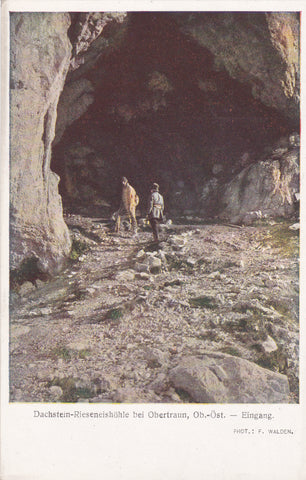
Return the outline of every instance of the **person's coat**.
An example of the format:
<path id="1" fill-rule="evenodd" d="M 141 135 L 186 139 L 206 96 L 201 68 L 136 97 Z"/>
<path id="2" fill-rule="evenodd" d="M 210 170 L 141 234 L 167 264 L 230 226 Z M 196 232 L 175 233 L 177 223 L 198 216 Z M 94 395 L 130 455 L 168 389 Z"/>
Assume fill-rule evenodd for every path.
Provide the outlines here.
<path id="1" fill-rule="evenodd" d="M 161 220 L 163 219 L 164 203 L 163 196 L 157 191 L 153 191 L 149 198 L 148 207 L 148 211 L 147 213 L 149 218 L 153 218 Z"/>

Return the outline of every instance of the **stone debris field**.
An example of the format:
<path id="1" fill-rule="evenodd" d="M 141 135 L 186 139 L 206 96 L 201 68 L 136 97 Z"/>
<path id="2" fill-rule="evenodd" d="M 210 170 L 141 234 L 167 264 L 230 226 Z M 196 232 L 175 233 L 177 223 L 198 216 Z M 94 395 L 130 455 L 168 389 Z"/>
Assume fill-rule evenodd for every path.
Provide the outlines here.
<path id="1" fill-rule="evenodd" d="M 299 399 L 299 313 L 298 298 L 299 294 L 298 231 L 290 228 L 290 223 L 267 222 L 253 226 L 191 224 L 173 224 L 168 221 L 162 228 L 160 245 L 151 244 L 152 233 L 143 220 L 136 236 L 126 229 L 116 235 L 103 219 L 74 215 L 65 215 L 73 241 L 71 257 L 65 270 L 47 281 L 37 280 L 36 285 L 28 281 L 11 291 L 10 306 L 10 401 L 15 402 L 165 403 L 296 403 Z"/>

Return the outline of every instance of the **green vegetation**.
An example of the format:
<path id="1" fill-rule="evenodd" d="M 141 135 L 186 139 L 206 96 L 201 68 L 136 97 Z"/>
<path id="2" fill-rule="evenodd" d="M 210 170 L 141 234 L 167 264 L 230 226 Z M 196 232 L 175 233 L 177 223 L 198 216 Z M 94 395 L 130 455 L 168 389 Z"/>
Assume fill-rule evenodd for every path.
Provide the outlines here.
<path id="1" fill-rule="evenodd" d="M 226 321 L 222 326 L 225 331 L 232 333 L 238 338 L 246 334 L 248 338 L 254 342 L 264 341 L 267 337 L 267 332 L 265 320 L 262 316 L 252 315 L 253 316 L 243 318 L 238 320 L 230 321 Z"/>
<path id="2" fill-rule="evenodd" d="M 124 313 L 124 312 L 123 308 L 118 307 L 112 309 L 107 312 L 106 313 L 103 319 L 105 321 L 112 321 L 117 322 L 123 317 Z"/>
<path id="3" fill-rule="evenodd" d="M 208 332 L 198 334 L 197 337 L 201 340 L 205 340 L 217 342 L 220 342 L 221 340 L 220 336 L 218 335 L 216 331 L 212 330 L 206 331 Z"/>
<path id="4" fill-rule="evenodd" d="M 78 357 L 81 359 L 86 359 L 90 354 L 91 353 L 89 349 L 83 349 L 79 351 L 78 352 Z"/>
<path id="5" fill-rule="evenodd" d="M 213 298 L 206 296 L 201 296 L 199 297 L 194 297 L 190 299 L 189 300 L 190 306 L 194 308 L 204 308 L 213 309 L 218 308 L 217 304 L 215 303 Z"/>
<path id="6" fill-rule="evenodd" d="M 184 403 L 194 403 L 193 399 L 190 394 L 186 391 L 182 389 L 177 389 L 179 388 L 175 389 L 176 392 L 180 398 Z"/>
<path id="7" fill-rule="evenodd" d="M 164 287 L 173 286 L 180 286 L 184 284 L 184 282 L 178 279 L 171 281 L 167 281 L 164 283 Z"/>
<path id="8" fill-rule="evenodd" d="M 287 369 L 288 364 L 286 355 L 284 354 L 280 348 L 279 349 L 275 351 L 268 354 L 266 353 L 261 354 L 255 361 L 258 365 L 264 368 L 282 373 L 285 373 Z"/>
<path id="9" fill-rule="evenodd" d="M 63 391 L 61 398 L 60 396 L 60 401 L 66 403 L 72 403 L 76 402 L 80 398 L 90 398 L 96 393 L 88 387 L 84 386 L 76 387 L 78 379 L 71 377 L 66 377 L 61 379 L 56 378 L 49 383 L 49 387 L 54 386 L 59 386 Z"/>
<path id="10" fill-rule="evenodd" d="M 285 316 L 290 316 L 290 308 L 286 301 L 282 299 L 271 299 L 268 303 L 268 305 L 275 309 L 278 312 L 282 315 Z"/>
<path id="11" fill-rule="evenodd" d="M 220 349 L 221 352 L 224 353 L 234 356 L 239 357 L 241 357 L 241 355 L 239 351 L 233 347 L 231 346 L 226 346 Z"/>
<path id="12" fill-rule="evenodd" d="M 282 222 L 280 223 L 269 227 L 269 228 L 262 231 L 260 237 L 260 241 L 262 248 L 267 247 L 273 248 L 278 250 L 279 254 L 284 257 L 299 257 L 299 231 L 289 230 L 290 223 L 286 222 Z"/>
<path id="13" fill-rule="evenodd" d="M 245 314 L 248 312 L 252 312 L 255 315 L 260 316 L 258 317 L 262 316 L 262 311 L 258 308 L 247 303 L 241 303 L 233 307 L 232 310 L 235 312 Z"/>
<path id="14" fill-rule="evenodd" d="M 86 290 L 83 290 L 78 288 L 73 291 L 71 296 L 69 298 L 71 302 L 79 301 L 85 299 L 85 298 L 87 294 Z"/>
<path id="15" fill-rule="evenodd" d="M 70 361 L 74 358 L 78 358 L 85 359 L 90 355 L 90 350 L 88 349 L 76 350 L 70 349 L 65 346 L 59 346 L 52 350 L 52 357 L 57 358 L 61 358 L 65 361 L 69 362 Z"/>
<path id="16" fill-rule="evenodd" d="M 78 260 L 79 257 L 84 253 L 89 250 L 89 247 L 87 243 L 80 240 L 74 239 L 72 241 L 72 245 L 70 253 L 70 259 L 74 261 Z"/>
<path id="17" fill-rule="evenodd" d="M 221 264 L 220 270 L 219 268 L 220 273 L 224 273 L 225 271 L 226 270 L 230 268 L 236 267 L 238 266 L 237 262 L 235 262 L 228 260 L 230 261 L 226 261 L 222 266 Z"/>
<path id="18" fill-rule="evenodd" d="M 64 346 L 59 346 L 52 351 L 52 355 L 57 358 L 61 358 L 66 361 L 70 361 L 72 357 L 72 350 L 69 349 Z"/>
<path id="19" fill-rule="evenodd" d="M 195 267 L 190 265 L 187 261 L 182 259 L 174 258 L 170 255 L 166 255 L 167 260 L 168 264 L 170 270 L 184 270 L 185 273 L 192 274 L 194 273 L 194 269 Z"/>

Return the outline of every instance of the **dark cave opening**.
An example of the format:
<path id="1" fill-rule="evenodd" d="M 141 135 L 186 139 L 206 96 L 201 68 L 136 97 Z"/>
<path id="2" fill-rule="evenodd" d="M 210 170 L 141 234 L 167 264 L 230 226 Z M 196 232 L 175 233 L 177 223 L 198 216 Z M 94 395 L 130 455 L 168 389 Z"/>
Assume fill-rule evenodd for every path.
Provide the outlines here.
<path id="1" fill-rule="evenodd" d="M 145 199 L 151 183 L 156 180 L 163 191 L 169 210 L 188 209 L 197 210 L 203 184 L 210 179 L 217 177 L 220 182 L 228 181 L 244 167 L 259 160 L 267 147 L 297 127 L 272 108 L 268 107 L 253 97 L 251 86 L 232 79 L 225 70 L 216 67 L 213 54 L 182 32 L 168 13 L 138 13 L 131 14 L 124 35 L 124 39 L 118 46 L 102 51 L 98 61 L 83 75 L 93 86 L 94 101 L 83 115 L 67 128 L 62 139 L 53 149 L 51 168 L 62 178 L 59 187 L 66 210 L 72 210 L 81 205 L 93 207 L 103 200 L 116 210 L 120 197 L 120 177 L 126 176 L 139 193 L 141 199 Z M 141 201 L 140 210 L 145 209 L 145 202 Z M 73 82 L 73 73 L 66 81 Z"/>

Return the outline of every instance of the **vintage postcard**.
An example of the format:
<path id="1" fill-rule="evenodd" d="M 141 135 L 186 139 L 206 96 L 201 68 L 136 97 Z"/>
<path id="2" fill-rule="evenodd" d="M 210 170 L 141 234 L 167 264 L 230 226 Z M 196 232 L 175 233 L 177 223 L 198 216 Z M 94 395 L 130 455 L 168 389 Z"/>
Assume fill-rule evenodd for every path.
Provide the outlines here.
<path id="1" fill-rule="evenodd" d="M 8 0 L 1 7 L 1 300 L 1 480 L 124 479 L 306 480 L 305 432 L 305 334 L 302 320 L 304 309 L 303 200 L 304 104 L 303 100 L 304 8 L 301 1 L 234 2 L 80 2 L 74 1 L 52 2 Z"/>

